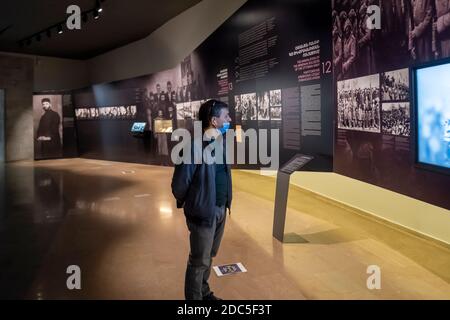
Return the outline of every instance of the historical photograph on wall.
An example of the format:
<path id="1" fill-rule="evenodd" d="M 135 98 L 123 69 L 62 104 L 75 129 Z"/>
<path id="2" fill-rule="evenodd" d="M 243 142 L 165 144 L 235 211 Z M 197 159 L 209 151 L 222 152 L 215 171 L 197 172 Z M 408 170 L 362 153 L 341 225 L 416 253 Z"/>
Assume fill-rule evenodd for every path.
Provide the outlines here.
<path id="1" fill-rule="evenodd" d="M 256 93 L 250 93 L 246 94 L 242 94 L 241 97 L 241 105 L 242 119 L 243 121 L 250 120 L 257 120 L 257 102 Z"/>
<path id="2" fill-rule="evenodd" d="M 242 108 L 241 95 L 238 95 L 234 96 L 234 101 L 235 117 L 237 122 L 240 123 L 240 121 L 242 118 Z"/>
<path id="3" fill-rule="evenodd" d="M 378 74 L 369 76 L 353 79 L 338 82 L 338 92 L 337 96 L 338 110 L 338 128 L 352 130 L 379 133 L 381 132 L 380 119 L 380 76 Z"/>
<path id="4" fill-rule="evenodd" d="M 157 117 L 167 120 L 175 120 L 177 116 L 177 103 L 184 101 L 184 92 L 183 94 L 183 100 L 180 95 L 182 92 L 180 71 L 178 68 L 167 70 L 150 76 L 143 89 L 143 95 L 142 99 L 143 103 L 144 114 L 151 115 L 154 120 Z"/>
<path id="5" fill-rule="evenodd" d="M 393 103 L 382 103 L 382 133 L 387 134 L 401 136 L 410 136 L 410 106 L 409 102 L 397 102 Z"/>
<path id="6" fill-rule="evenodd" d="M 381 97 L 383 101 L 409 101 L 410 97 L 409 76 L 409 68 L 387 72 L 381 73 Z"/>
<path id="7" fill-rule="evenodd" d="M 33 95 L 34 137 L 35 159 L 49 159 L 62 157 L 62 137 L 63 133 L 62 120 L 62 95 Z"/>
<path id="8" fill-rule="evenodd" d="M 77 120 L 128 120 L 135 119 L 137 115 L 137 105 L 131 105 L 129 106 L 122 106 L 100 107 L 78 108 L 75 109 L 75 116 Z"/>
<path id="9" fill-rule="evenodd" d="M 269 105 L 269 93 L 270 92 L 267 91 L 263 92 L 259 92 L 258 95 L 257 99 L 258 105 L 258 120 L 263 121 L 265 121 L 270 120 Z"/>
<path id="10" fill-rule="evenodd" d="M 281 121 L 282 119 L 282 108 L 281 93 L 281 89 L 277 89 L 279 90 L 271 90 L 270 93 L 270 117 L 272 121 Z"/>
<path id="11" fill-rule="evenodd" d="M 344 0 L 334 0 L 332 13 L 333 25 L 333 51 L 335 76 L 337 80 L 347 79 L 391 69 L 408 66 L 413 63 L 419 63 L 450 57 L 450 4 L 448 0 Z M 367 10 L 369 5 L 377 5 L 380 9 L 381 29 L 369 28 L 367 23 L 368 15 Z"/>

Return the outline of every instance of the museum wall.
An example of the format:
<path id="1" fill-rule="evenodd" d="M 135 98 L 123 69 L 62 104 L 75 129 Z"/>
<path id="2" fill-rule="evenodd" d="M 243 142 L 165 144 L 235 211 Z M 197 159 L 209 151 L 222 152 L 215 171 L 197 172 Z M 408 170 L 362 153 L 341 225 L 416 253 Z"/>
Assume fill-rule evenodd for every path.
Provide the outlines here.
<path id="1" fill-rule="evenodd" d="M 188 55 L 241 6 L 247 0 L 230 0 L 226 1 L 214 0 L 203 0 L 196 5 L 183 12 L 167 22 L 158 29 L 145 38 L 88 60 L 91 84 L 95 84 L 120 80 L 145 75 L 172 68 Z"/>
<path id="2" fill-rule="evenodd" d="M 233 128 L 254 129 L 260 143 L 263 138 L 261 131 L 275 129 L 280 135 L 269 141 L 269 152 L 279 153 L 281 166 L 297 153 L 302 152 L 314 155 L 315 159 L 308 170 L 332 171 L 333 113 L 331 59 L 331 3 L 327 0 L 311 2 L 272 1 L 248 1 L 194 50 L 168 69 L 139 77 L 95 85 L 74 91 L 74 102 L 79 151 L 82 157 L 167 165 L 171 165 L 170 152 L 175 143 L 170 140 L 170 132 L 178 128 L 192 129 L 201 102 L 213 98 L 229 103 Z M 145 122 L 152 135 L 147 139 L 138 139 L 129 132 L 134 122 Z M 256 162 L 246 161 L 237 167 L 257 168 L 265 165 L 260 161 Z M 123 59 L 118 65 L 109 64 L 109 69 L 119 68 L 132 62 Z M 141 55 L 148 57 L 149 52 L 142 50 Z M 158 125 L 163 125 L 165 131 L 158 131 Z M 244 147 L 249 148 L 248 139 Z"/>
<path id="3" fill-rule="evenodd" d="M 65 157 L 77 155 L 74 123 L 72 114 L 73 110 L 70 95 L 70 90 L 89 85 L 89 75 L 85 61 L 9 53 L 0 53 L 1 74 L 0 79 L 0 88 L 5 89 L 5 119 L 6 161 L 30 160 L 34 158 L 34 148 L 33 103 L 32 98 L 34 93 L 38 92 L 53 93 L 69 93 L 69 99 L 65 97 L 64 110 L 65 117 L 60 120 L 65 121 L 64 130 L 68 133 L 65 137 L 65 148 L 62 153 Z"/>
<path id="4" fill-rule="evenodd" d="M 0 88 L 5 89 L 5 130 L 6 152 L 5 161 L 29 160 L 33 159 L 33 121 L 32 104 L 33 82 L 33 60 L 29 58 L 0 54 Z"/>
<path id="5" fill-rule="evenodd" d="M 51 57 L 35 56 L 34 71 L 34 92 L 51 91 L 65 91 L 85 87 L 91 84 L 90 77 L 90 73 L 88 67 L 88 62 L 84 60 L 64 59 Z"/>
<path id="6" fill-rule="evenodd" d="M 450 53 L 448 42 L 450 37 L 444 20 L 449 11 L 448 1 L 418 1 L 414 2 L 399 0 L 352 1 L 336 0 L 333 4 L 333 58 L 336 118 L 334 157 L 334 172 L 449 209 L 450 201 L 448 190 L 450 183 L 450 175 L 417 165 L 416 158 L 416 138 L 417 134 L 412 72 L 412 68 L 430 62 L 448 58 Z M 380 7 L 381 29 L 369 28 L 367 23 L 368 17 L 367 8 L 369 4 Z M 428 143 L 434 142 L 431 135 Z"/>

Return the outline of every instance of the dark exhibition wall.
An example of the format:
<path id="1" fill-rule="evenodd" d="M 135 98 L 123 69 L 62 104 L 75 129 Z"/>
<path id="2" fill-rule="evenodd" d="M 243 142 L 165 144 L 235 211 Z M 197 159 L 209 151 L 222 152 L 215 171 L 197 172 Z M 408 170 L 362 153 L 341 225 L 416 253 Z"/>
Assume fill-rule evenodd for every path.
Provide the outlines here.
<path id="1" fill-rule="evenodd" d="M 367 8 L 362 1 L 333 1 L 333 52 L 336 95 L 337 124 L 335 133 L 334 166 L 335 172 L 416 198 L 449 209 L 450 205 L 448 194 L 450 179 L 448 172 L 450 157 L 449 147 L 450 137 L 445 127 L 450 117 L 450 104 L 435 93 L 429 102 L 433 105 L 421 118 L 437 122 L 433 129 L 430 124 L 430 132 L 436 132 L 435 136 L 431 133 L 422 142 L 424 148 L 435 150 L 443 156 L 439 167 L 422 166 L 417 163 L 417 142 L 418 130 L 416 126 L 418 102 L 414 100 L 415 94 L 425 94 L 421 87 L 414 86 L 414 71 L 416 67 L 433 61 L 437 63 L 450 56 L 450 42 L 449 5 L 448 1 L 419 1 L 384 0 L 367 2 L 379 6 L 381 10 L 381 30 L 367 28 Z M 439 86 L 439 82 L 448 82 L 448 72 L 444 81 L 438 78 L 431 86 Z M 449 88 L 442 88 L 437 89 L 445 95 Z M 409 38 L 410 31 L 414 36 Z"/>
<path id="2" fill-rule="evenodd" d="M 187 57 L 172 69 L 141 77 L 96 85 L 71 92 L 71 104 L 63 117 L 63 151 L 64 155 L 78 153 L 81 157 L 171 166 L 170 153 L 175 143 L 170 140 L 170 133 L 177 128 L 191 128 L 201 103 L 210 98 L 220 99 L 230 105 L 233 127 L 237 129 L 279 129 L 280 166 L 297 153 L 312 155 L 316 158 L 306 170 L 331 171 L 449 209 L 448 187 L 450 183 L 448 172 L 450 158 L 449 143 L 450 112 L 444 96 L 429 109 L 418 109 L 419 100 L 428 105 L 426 79 L 440 79 L 423 73 L 423 85 L 416 85 L 415 69 L 429 63 L 443 63 L 450 55 L 450 33 L 447 29 L 446 1 L 365 0 L 277 1 L 250 1 L 244 5 Z M 368 5 L 378 5 L 381 15 L 380 29 L 368 27 Z M 131 133 L 134 123 L 146 124 L 142 134 Z M 265 166 L 260 163 L 236 166 L 240 168 L 257 168 Z M 66 146 L 66 134 L 70 140 Z"/>
<path id="3" fill-rule="evenodd" d="M 249 1 L 233 15 L 191 54 L 173 69 L 142 77 L 98 85 L 74 92 L 73 98 L 75 109 L 80 156 L 111 160 L 159 164 L 170 164 L 169 155 L 175 142 L 170 142 L 170 132 L 177 128 L 191 128 L 202 101 L 212 98 L 220 99 L 230 105 L 234 127 L 245 129 L 267 129 L 276 128 L 280 130 L 279 140 L 281 163 L 285 162 L 298 152 L 316 155 L 316 159 L 308 169 L 324 171 L 332 171 L 332 102 L 331 45 L 331 6 L 328 0 L 299 3 L 288 1 Z M 146 129 L 153 132 L 142 139 L 136 138 L 129 131 L 134 122 L 146 122 Z M 256 164 L 239 167 L 260 167 Z"/>

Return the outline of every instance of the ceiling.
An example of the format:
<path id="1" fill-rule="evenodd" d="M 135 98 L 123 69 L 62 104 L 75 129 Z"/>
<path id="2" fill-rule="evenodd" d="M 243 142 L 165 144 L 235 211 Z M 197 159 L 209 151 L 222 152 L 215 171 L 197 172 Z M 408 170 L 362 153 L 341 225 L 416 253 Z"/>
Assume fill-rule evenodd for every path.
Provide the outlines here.
<path id="1" fill-rule="evenodd" d="M 93 20 L 93 15 L 89 14 L 87 23 L 82 23 L 81 30 L 67 30 L 59 36 L 54 28 L 49 39 L 44 32 L 39 42 L 34 38 L 29 46 L 25 45 L 21 48 L 19 41 L 65 20 L 67 16 L 66 10 L 69 5 L 75 4 L 80 6 L 82 12 L 94 9 L 96 0 L 0 0 L 0 51 L 13 52 L 76 59 L 87 59 L 143 38 L 150 34 L 169 20 L 201 1 L 199 0 L 107 0 L 101 1 L 103 10 L 98 20 Z"/>

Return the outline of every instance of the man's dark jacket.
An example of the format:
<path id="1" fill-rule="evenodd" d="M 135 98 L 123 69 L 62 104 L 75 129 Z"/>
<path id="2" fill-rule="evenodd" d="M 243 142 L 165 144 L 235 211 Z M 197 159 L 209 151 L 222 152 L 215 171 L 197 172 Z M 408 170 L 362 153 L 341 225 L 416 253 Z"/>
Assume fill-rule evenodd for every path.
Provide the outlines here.
<path id="1" fill-rule="evenodd" d="M 216 172 L 215 164 L 208 164 L 202 159 L 202 164 L 195 164 L 194 159 L 195 147 L 193 143 L 191 149 L 192 158 L 191 164 L 182 163 L 174 166 L 175 168 L 171 186 L 173 195 L 177 201 L 177 208 L 183 208 L 187 220 L 198 225 L 212 226 L 215 216 L 214 217 L 216 202 L 216 184 L 215 180 Z M 228 195 L 226 204 L 226 208 L 231 209 L 232 193 L 231 165 L 227 164 L 228 190 Z M 203 148 L 206 146 L 204 142 Z M 227 153 L 224 151 L 225 157 Z"/>

